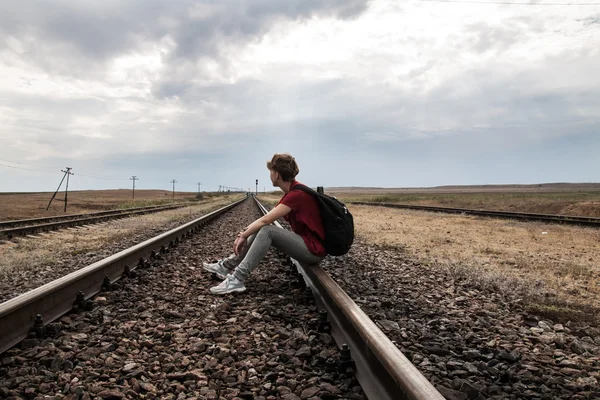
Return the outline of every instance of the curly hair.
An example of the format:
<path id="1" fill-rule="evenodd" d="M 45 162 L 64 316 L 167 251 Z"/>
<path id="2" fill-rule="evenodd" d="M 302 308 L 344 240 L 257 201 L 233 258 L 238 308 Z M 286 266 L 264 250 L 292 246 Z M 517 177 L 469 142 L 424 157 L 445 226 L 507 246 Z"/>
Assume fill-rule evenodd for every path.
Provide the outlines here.
<path id="1" fill-rule="evenodd" d="M 299 168 L 294 158 L 290 154 L 286 153 L 281 154 L 279 153 L 275 153 L 271 160 L 267 162 L 267 168 L 274 171 L 278 173 L 284 181 L 289 182 L 293 181 L 293 180 L 299 172 Z"/>

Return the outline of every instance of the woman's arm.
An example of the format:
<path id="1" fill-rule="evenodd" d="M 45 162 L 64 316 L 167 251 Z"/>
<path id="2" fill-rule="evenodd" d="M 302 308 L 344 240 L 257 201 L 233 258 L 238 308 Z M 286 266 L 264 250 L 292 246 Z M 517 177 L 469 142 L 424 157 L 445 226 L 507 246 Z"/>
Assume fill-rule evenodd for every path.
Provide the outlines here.
<path id="1" fill-rule="evenodd" d="M 283 204 L 279 204 L 268 213 L 262 217 L 256 220 L 251 224 L 242 232 L 239 233 L 234 244 L 234 253 L 238 256 L 246 244 L 247 238 L 254 234 L 258 232 L 262 227 L 270 224 L 276 220 L 288 214 L 291 210 L 291 208 Z"/>
<path id="2" fill-rule="evenodd" d="M 282 217 L 283 217 L 291 212 L 291 208 L 283 204 L 279 204 L 262 217 L 256 220 L 247 227 L 244 231 L 240 232 L 239 237 L 246 239 L 252 235 L 258 232 L 262 227 L 270 224 Z"/>

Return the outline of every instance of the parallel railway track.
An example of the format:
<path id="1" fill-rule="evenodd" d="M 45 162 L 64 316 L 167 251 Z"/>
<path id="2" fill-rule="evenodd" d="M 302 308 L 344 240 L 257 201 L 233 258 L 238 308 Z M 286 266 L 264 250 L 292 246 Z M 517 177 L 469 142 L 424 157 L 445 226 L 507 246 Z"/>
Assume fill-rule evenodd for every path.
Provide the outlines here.
<path id="1" fill-rule="evenodd" d="M 326 310 L 332 327 L 331 332 L 339 346 L 349 344 L 355 367 L 355 374 L 369 399 L 444 399 L 439 393 L 383 333 L 327 274 L 319 266 L 307 266 L 291 260 L 314 295 L 317 305 Z M 69 311 L 75 306 L 84 307 L 86 301 L 102 290 L 103 285 L 109 285 L 125 274 L 129 274 L 138 265 L 143 265 L 148 257 L 153 258 L 197 231 L 205 224 L 247 200 L 241 200 L 144 242 L 4 303 L 0 304 L 0 352 L 4 352 L 25 338 L 43 334 L 43 326 Z M 264 214 L 265 208 L 255 199 L 257 205 Z"/>
<path id="2" fill-rule="evenodd" d="M 106 282 L 111 283 L 117 280 L 128 271 L 134 270 L 137 266 L 144 263 L 149 257 L 166 250 L 167 246 L 173 246 L 183 238 L 198 230 L 200 226 L 239 204 L 241 200 L 195 220 L 111 256 L 24 294 L 0 304 L 0 353 L 15 345 L 28 336 L 30 328 L 34 325 L 37 315 L 40 315 L 45 323 L 51 322 L 72 309 L 77 301 L 81 303 L 92 297 L 102 290 L 102 285 Z"/>
<path id="3" fill-rule="evenodd" d="M 312 291 L 318 304 L 327 311 L 332 327 L 332 334 L 338 344 L 348 344 L 352 350 L 352 355 L 356 365 L 357 378 L 368 397 L 374 399 L 383 399 L 440 400 L 444 398 L 377 326 L 327 273 L 319 265 L 304 265 L 293 259 L 291 260 Z M 266 208 L 255 199 L 258 206 L 263 214 L 267 213 Z M 275 225 L 282 227 L 277 221 Z"/>
<path id="4" fill-rule="evenodd" d="M 562 215 L 527 213 L 500 211 L 453 208 L 443 207 L 412 205 L 405 204 L 385 203 L 363 202 L 351 202 L 348 204 L 358 205 L 375 206 L 393 208 L 417 210 L 446 213 L 472 215 L 508 219 L 554 223 L 584 226 L 600 228 L 600 218 Z"/>
<path id="5" fill-rule="evenodd" d="M 31 234 L 71 227 L 97 223 L 120 218 L 158 212 L 180 208 L 186 205 L 176 204 L 175 205 L 159 206 L 155 206 L 106 211 L 83 214 L 74 214 L 66 216 L 60 216 L 19 220 L 5 221 L 0 222 L 0 238 L 5 237 L 10 239 L 16 236 Z"/>

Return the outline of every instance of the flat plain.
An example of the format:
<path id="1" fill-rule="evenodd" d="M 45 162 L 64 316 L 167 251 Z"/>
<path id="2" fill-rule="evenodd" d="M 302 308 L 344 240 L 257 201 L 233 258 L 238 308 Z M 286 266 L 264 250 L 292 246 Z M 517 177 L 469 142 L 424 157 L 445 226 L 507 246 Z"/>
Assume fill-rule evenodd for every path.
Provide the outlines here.
<path id="1" fill-rule="evenodd" d="M 172 191 L 160 190 L 136 190 L 134 199 L 132 199 L 132 190 L 94 190 L 69 192 L 67 212 L 64 212 L 64 192 L 59 192 L 47 212 L 46 208 L 54 192 L 24 193 L 0 193 L 0 221 L 72 214 L 101 211 L 122 208 L 138 207 L 169 204 L 174 202 L 195 201 L 196 192 L 175 192 L 174 200 Z M 217 193 L 203 193 L 206 198 L 215 197 Z"/>
<path id="2" fill-rule="evenodd" d="M 354 205 L 349 205 L 355 219 L 357 237 L 369 244 L 390 248 L 424 265 L 436 266 L 456 278 L 471 280 L 474 285 L 487 286 L 519 298 L 533 311 L 563 322 L 570 320 L 596 320 L 600 310 L 600 230 L 589 228 L 435 213 Z M 600 217 L 600 184 L 556 184 L 520 186 L 508 185 L 501 187 L 450 187 L 426 189 L 327 188 L 326 192 L 346 202 L 357 201 L 390 202 L 468 208 L 576 215 Z M 131 190 L 69 192 L 68 214 L 138 206 L 167 204 L 173 201 L 171 192 L 158 190 L 136 190 L 136 200 L 131 200 Z M 5 220 L 63 214 L 62 203 L 55 201 L 47 213 L 44 208 L 53 193 L 24 193 L 20 194 L 0 194 L 0 220 Z M 282 192 L 272 192 L 258 197 L 272 206 L 280 199 Z M 175 192 L 175 202 L 194 201 L 196 193 Z M 204 199 L 199 204 L 215 202 L 219 196 L 215 193 L 204 193 Z"/>

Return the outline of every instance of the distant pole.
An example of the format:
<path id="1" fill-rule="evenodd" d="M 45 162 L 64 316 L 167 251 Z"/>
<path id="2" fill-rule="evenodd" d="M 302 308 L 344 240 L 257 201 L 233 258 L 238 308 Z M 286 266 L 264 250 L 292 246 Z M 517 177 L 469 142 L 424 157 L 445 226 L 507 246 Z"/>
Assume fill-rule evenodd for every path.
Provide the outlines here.
<path id="1" fill-rule="evenodd" d="M 131 176 L 133 177 L 129 179 L 133 181 L 133 186 L 132 199 L 136 198 L 135 197 L 135 181 L 140 179 L 136 177 L 138 176 Z"/>
<path id="2" fill-rule="evenodd" d="M 256 182 L 255 195 L 259 194 L 258 193 L 258 181 L 259 183 L 258 179 L 256 179 Z"/>
<path id="3" fill-rule="evenodd" d="M 173 185 L 173 201 L 175 197 L 175 183 L 176 183 L 178 182 L 174 179 L 171 181 L 170 181 Z"/>
<path id="4" fill-rule="evenodd" d="M 201 187 L 202 183 L 200 182 L 197 183 L 198 187 L 198 193 L 199 195 L 201 191 Z"/>
<path id="5" fill-rule="evenodd" d="M 70 172 L 72 168 L 68 167 L 66 167 L 66 171 L 60 171 L 65 172 L 65 173 L 67 177 L 65 192 L 64 207 L 64 212 L 68 211 L 67 210 L 67 203 L 68 189 L 69 179 L 70 175 L 74 175 L 74 174 Z"/>
<path id="6" fill-rule="evenodd" d="M 46 211 L 48 210 L 50 206 L 56 195 L 60 189 L 64 180 L 67 175 L 67 174 L 65 171 L 61 170 L 61 172 L 64 172 L 63 178 L 61 180 L 58 186 L 58 187 L 51 198 L 46 209 Z M 67 169 L 69 169 L 68 167 Z"/>

